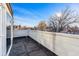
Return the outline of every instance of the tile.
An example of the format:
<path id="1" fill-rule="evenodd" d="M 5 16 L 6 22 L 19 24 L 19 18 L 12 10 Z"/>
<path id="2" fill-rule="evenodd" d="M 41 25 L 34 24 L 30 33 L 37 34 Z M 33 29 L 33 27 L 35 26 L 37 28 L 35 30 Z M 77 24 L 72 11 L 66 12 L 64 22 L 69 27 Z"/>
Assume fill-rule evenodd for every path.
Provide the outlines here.
<path id="1" fill-rule="evenodd" d="M 30 56 L 47 56 L 42 50 L 39 50 L 29 53 Z"/>
<path id="2" fill-rule="evenodd" d="M 10 53 L 11 53 L 12 56 L 12 52 L 14 56 L 15 55 L 20 54 L 26 52 L 24 45 L 20 42 L 21 43 L 15 44 L 14 44 Z"/>
<path id="3" fill-rule="evenodd" d="M 35 50 L 39 50 L 40 48 L 36 46 L 28 46 L 27 49 L 28 52 L 35 51 Z"/>

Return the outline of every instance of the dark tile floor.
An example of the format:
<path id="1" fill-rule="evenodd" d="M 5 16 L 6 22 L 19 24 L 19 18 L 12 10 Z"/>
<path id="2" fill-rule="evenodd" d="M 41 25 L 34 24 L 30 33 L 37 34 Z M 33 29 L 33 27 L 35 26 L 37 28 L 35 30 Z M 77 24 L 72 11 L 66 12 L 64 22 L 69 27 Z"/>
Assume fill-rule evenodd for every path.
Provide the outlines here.
<path id="1" fill-rule="evenodd" d="M 13 46 L 9 55 L 12 56 L 57 56 L 55 54 L 44 47 L 29 37 L 21 37 L 19 38 L 14 38 Z"/>

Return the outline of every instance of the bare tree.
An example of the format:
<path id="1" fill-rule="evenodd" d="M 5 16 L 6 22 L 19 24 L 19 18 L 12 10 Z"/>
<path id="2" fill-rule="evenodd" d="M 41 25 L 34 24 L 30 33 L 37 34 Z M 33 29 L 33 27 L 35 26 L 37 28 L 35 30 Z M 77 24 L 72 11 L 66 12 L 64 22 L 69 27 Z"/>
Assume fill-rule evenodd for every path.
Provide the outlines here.
<path id="1" fill-rule="evenodd" d="M 44 30 L 45 30 L 47 26 L 45 22 L 46 21 L 40 21 L 38 25 L 38 29 L 43 31 Z"/>
<path id="2" fill-rule="evenodd" d="M 66 8 L 62 11 L 60 12 L 62 13 L 56 14 L 53 16 L 49 18 L 49 27 L 53 28 L 52 29 L 52 31 L 56 32 L 60 32 L 64 30 L 64 28 L 65 28 L 71 24 L 76 22 L 78 19 L 78 15 L 74 14 L 76 13 L 68 7 Z"/>

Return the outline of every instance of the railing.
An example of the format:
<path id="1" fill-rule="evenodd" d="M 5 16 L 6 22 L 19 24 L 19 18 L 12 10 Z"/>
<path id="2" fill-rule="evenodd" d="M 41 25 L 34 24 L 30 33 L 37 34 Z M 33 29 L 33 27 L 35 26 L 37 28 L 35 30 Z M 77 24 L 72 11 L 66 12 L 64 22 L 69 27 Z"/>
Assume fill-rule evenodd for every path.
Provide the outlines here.
<path id="1" fill-rule="evenodd" d="M 69 55 L 67 56 L 72 55 L 79 55 L 79 35 L 67 34 L 62 33 L 48 32 L 44 31 L 30 30 L 17 30 L 19 31 L 14 31 L 14 37 L 24 36 L 27 36 L 28 35 L 36 41 L 38 42 L 53 52 L 58 55 L 62 56 L 62 55 L 66 56 Z M 16 36 L 16 35 L 17 35 L 18 36 Z"/>

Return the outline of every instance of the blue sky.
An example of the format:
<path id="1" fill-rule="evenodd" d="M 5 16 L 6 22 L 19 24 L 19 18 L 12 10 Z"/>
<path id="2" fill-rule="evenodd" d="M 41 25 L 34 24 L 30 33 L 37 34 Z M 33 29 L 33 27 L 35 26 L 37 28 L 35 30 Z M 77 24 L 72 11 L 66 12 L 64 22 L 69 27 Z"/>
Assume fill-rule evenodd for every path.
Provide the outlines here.
<path id="1" fill-rule="evenodd" d="M 66 4 L 62 3 L 12 3 L 11 5 L 13 10 L 14 16 L 14 18 L 15 24 L 19 24 L 27 26 L 35 26 L 42 20 L 48 21 L 48 18 L 54 14 L 61 11 L 63 9 L 68 6 L 69 6 L 73 9 L 79 10 L 79 4 L 70 4 L 64 3 Z"/>

